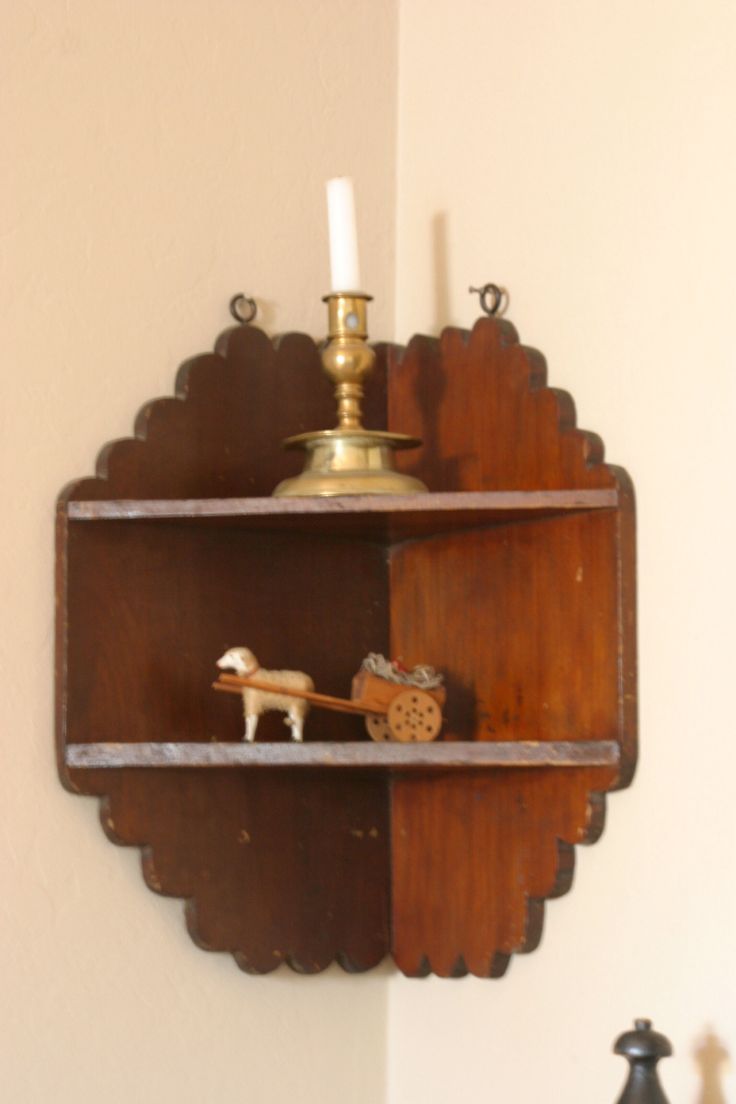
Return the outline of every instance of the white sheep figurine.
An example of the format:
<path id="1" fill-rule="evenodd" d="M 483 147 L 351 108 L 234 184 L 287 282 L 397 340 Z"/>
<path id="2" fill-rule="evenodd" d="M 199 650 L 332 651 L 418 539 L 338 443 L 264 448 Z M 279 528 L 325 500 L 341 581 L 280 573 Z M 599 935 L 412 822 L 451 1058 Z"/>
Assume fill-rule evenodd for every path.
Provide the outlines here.
<path id="1" fill-rule="evenodd" d="M 287 713 L 284 723 L 290 726 L 292 740 L 302 742 L 304 720 L 309 710 L 309 702 L 286 694 L 249 687 L 243 687 L 242 692 L 245 720 L 245 741 L 254 742 L 259 717 L 265 711 L 281 711 Z M 284 670 L 263 670 L 253 653 L 246 647 L 232 647 L 217 662 L 218 668 L 231 671 L 242 677 L 253 677 L 258 681 L 280 687 L 304 691 L 314 691 L 314 684 L 311 678 L 303 672 Z"/>

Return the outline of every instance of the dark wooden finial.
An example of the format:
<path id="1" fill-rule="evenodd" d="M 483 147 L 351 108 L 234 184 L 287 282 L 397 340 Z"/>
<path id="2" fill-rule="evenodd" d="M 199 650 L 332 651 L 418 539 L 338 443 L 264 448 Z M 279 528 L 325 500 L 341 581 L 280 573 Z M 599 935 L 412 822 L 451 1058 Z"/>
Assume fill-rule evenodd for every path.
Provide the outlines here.
<path id="1" fill-rule="evenodd" d="M 616 1104 L 669 1104 L 658 1079 L 657 1068 L 658 1059 L 672 1055 L 672 1047 L 670 1042 L 664 1035 L 652 1030 L 652 1022 L 647 1019 L 636 1019 L 635 1030 L 626 1032 L 619 1036 L 614 1046 L 614 1053 L 622 1055 L 630 1062 L 629 1077 Z"/>

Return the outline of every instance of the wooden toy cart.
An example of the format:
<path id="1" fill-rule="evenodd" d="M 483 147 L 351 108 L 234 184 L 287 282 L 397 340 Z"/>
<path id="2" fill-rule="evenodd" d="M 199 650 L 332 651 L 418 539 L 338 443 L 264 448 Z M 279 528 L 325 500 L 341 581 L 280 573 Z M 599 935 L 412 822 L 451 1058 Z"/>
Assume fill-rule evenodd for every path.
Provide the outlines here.
<path id="1" fill-rule="evenodd" d="M 250 687 L 306 700 L 317 707 L 340 712 L 362 714 L 365 718 L 365 727 L 374 741 L 422 742 L 433 740 L 439 733 L 442 722 L 442 709 L 446 695 L 443 687 L 429 690 L 393 681 L 361 669 L 353 678 L 350 699 L 343 699 L 309 691 L 297 690 L 252 678 L 222 673 L 212 687 L 218 690 L 240 693 L 243 688 Z"/>

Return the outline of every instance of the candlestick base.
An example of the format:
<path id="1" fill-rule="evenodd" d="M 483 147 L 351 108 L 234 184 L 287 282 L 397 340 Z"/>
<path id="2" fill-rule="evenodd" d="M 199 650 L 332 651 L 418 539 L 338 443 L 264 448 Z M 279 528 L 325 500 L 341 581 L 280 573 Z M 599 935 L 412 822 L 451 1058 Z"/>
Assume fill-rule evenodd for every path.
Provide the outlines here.
<path id="1" fill-rule="evenodd" d="M 307 452 L 306 466 L 299 475 L 281 482 L 272 493 L 278 497 L 305 496 L 329 496 L 367 494 L 410 494 L 426 492 L 428 488 L 416 478 L 396 471 L 393 466 L 393 454 L 395 450 L 416 447 L 421 442 L 406 435 L 381 431 L 366 430 L 362 428 L 337 429 L 305 433 L 287 439 L 283 444 L 288 448 L 301 448 Z"/>

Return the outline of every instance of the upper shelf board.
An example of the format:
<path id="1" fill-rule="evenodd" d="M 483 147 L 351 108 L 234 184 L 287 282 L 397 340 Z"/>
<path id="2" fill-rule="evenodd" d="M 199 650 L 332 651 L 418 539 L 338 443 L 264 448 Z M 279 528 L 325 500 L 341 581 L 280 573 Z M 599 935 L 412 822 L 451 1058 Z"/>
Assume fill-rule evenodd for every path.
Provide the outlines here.
<path id="1" fill-rule="evenodd" d="M 586 489 L 466 492 L 450 492 L 395 496 L 356 495 L 352 496 L 289 498 L 254 497 L 250 498 L 74 500 L 67 503 L 67 516 L 72 521 L 206 519 L 235 520 L 253 530 L 296 530 L 302 524 L 310 530 L 345 535 L 385 538 L 393 541 L 457 530 L 474 529 L 513 520 L 527 519 L 591 510 L 611 509 L 618 507 L 618 493 L 615 488 Z"/>

